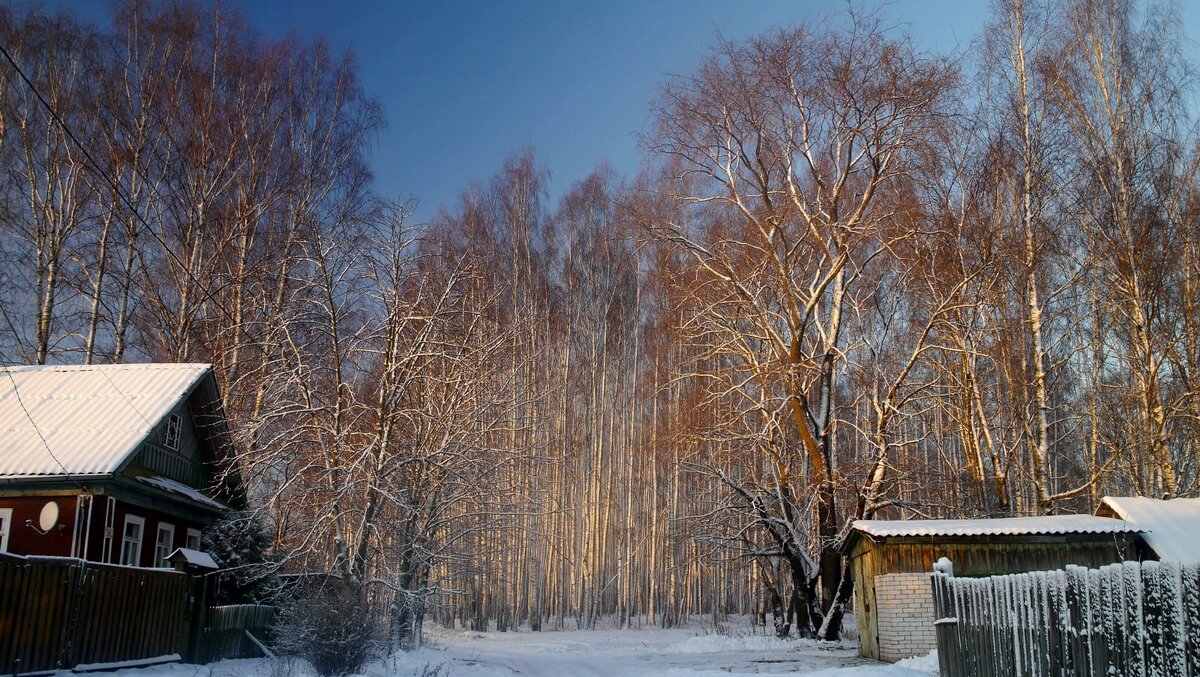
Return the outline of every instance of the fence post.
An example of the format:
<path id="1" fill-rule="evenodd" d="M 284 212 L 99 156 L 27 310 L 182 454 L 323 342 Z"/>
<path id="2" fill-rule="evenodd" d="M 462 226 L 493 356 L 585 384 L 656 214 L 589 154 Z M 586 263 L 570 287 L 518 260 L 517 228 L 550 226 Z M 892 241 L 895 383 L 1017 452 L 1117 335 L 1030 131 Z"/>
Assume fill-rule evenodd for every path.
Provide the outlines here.
<path id="1" fill-rule="evenodd" d="M 958 674 L 958 620 L 955 614 L 953 596 L 949 580 L 953 575 L 953 564 L 948 558 L 942 557 L 934 564 L 932 579 L 932 593 L 934 597 L 935 617 L 934 623 L 938 653 L 939 671 L 943 677 L 950 677 Z"/>
<path id="2" fill-rule="evenodd" d="M 179 652 L 184 662 L 193 663 L 202 663 L 206 661 L 204 646 L 204 632 L 206 623 L 208 575 L 212 570 L 189 561 L 187 555 L 179 556 L 181 551 L 177 551 L 168 559 L 175 569 L 184 573 L 188 576 L 183 620 L 180 631 Z"/>
<path id="3" fill-rule="evenodd" d="M 1200 677 L 1200 566 L 1193 564 L 1187 564 L 1182 567 L 1182 594 L 1183 614 L 1185 621 L 1187 673 L 1195 677 Z"/>
<path id="4" fill-rule="evenodd" d="M 66 622 L 61 631 L 60 652 L 58 663 L 59 668 L 69 669 L 75 666 L 73 661 L 82 592 L 82 587 L 87 565 L 85 560 L 80 559 L 72 562 L 66 567 L 68 592 L 66 596 L 67 605 Z"/>

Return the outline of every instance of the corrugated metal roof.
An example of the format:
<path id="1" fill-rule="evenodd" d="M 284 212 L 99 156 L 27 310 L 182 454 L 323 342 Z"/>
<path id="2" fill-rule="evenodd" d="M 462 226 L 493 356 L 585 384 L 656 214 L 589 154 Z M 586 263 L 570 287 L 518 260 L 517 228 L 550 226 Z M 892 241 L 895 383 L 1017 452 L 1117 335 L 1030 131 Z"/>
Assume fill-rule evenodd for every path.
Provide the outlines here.
<path id="1" fill-rule="evenodd" d="M 1200 563 L 1200 498 L 1180 498 L 1165 500 L 1147 497 L 1103 497 L 1101 504 L 1109 508 L 1121 519 L 1143 530 L 1143 540 L 1162 559 L 1176 560 L 1185 563 Z"/>
<path id="2" fill-rule="evenodd" d="M 78 366 L 17 366 L 0 369 L 0 398 L 0 478 L 58 475 L 102 475 L 114 473 L 129 455 L 134 452 L 157 423 L 198 384 L 212 368 L 206 364 L 123 364 Z"/>
<path id="3" fill-rule="evenodd" d="M 1065 515 L 1010 518 L 950 520 L 858 520 L 853 523 L 852 528 L 874 537 L 945 536 L 964 537 L 1002 535 L 1039 535 L 1137 533 L 1140 529 L 1121 520 L 1087 515 Z"/>

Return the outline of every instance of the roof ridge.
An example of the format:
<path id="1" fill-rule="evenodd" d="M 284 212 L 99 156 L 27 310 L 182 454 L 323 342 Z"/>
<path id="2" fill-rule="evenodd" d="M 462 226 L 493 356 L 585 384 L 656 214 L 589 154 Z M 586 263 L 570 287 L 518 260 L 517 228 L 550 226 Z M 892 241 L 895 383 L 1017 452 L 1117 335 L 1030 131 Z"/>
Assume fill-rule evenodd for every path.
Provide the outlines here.
<path id="1" fill-rule="evenodd" d="M 192 370 L 213 368 L 212 363 L 200 362 L 151 362 L 147 363 L 128 363 L 94 364 L 87 365 L 79 364 L 37 365 L 13 365 L 2 367 L 0 369 L 15 371 L 97 371 L 113 369 L 146 370 L 166 369 Z"/>

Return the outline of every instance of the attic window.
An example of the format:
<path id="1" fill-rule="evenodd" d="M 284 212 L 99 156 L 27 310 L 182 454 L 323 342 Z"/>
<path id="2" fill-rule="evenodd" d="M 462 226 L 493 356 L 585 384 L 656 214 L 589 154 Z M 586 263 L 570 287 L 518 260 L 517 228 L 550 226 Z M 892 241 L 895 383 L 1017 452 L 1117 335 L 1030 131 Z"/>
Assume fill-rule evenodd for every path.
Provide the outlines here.
<path id="1" fill-rule="evenodd" d="M 182 421 L 180 416 L 172 414 L 168 418 L 166 427 L 163 433 L 163 442 L 164 446 L 172 450 L 178 450 L 179 448 Z"/>

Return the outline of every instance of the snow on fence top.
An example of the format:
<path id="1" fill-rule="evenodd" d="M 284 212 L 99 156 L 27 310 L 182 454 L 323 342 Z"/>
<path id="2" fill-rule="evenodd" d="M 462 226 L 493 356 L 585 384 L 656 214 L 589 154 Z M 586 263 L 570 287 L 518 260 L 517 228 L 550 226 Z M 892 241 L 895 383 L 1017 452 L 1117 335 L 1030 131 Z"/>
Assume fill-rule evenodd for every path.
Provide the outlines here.
<path id="1" fill-rule="evenodd" d="M 1087 515 L 1064 515 L 1010 518 L 945 520 L 856 520 L 851 527 L 875 538 L 929 536 L 964 537 L 1010 535 L 1108 534 L 1115 533 L 1136 533 L 1142 531 L 1139 526 L 1117 519 Z"/>
<path id="2" fill-rule="evenodd" d="M 1186 498 L 1163 500 L 1146 497 L 1103 497 L 1098 513 L 1110 514 L 1144 531 L 1142 539 L 1161 559 L 1177 560 L 1185 564 L 1200 564 L 1200 499 Z"/>
<path id="3" fill-rule="evenodd" d="M 0 368 L 0 397 L 0 438 L 5 452 L 0 456 L 0 478 L 58 475 L 86 476 L 113 474 L 153 430 L 154 426 L 195 388 L 212 367 L 206 364 L 122 364 L 79 366 L 21 366 Z"/>

